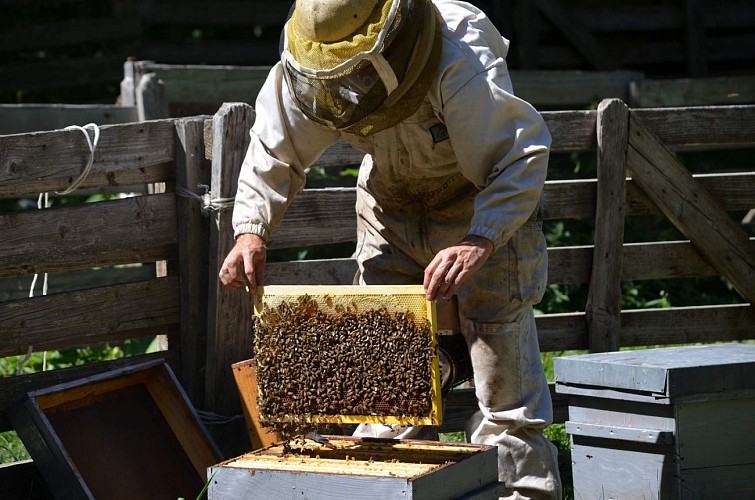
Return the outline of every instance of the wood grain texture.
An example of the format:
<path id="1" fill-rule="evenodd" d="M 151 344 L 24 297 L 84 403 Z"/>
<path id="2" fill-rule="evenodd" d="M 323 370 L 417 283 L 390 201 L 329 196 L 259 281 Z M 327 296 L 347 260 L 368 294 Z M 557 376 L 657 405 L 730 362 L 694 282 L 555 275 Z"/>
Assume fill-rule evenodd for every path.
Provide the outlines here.
<path id="1" fill-rule="evenodd" d="M 137 365 L 145 362 L 165 359 L 169 354 L 165 352 L 160 352 L 149 354 L 95 363 L 57 370 L 53 370 L 29 375 L 21 375 L 4 379 L 0 387 L 0 407 L 6 409 L 28 392 L 34 391 L 92 376 L 96 376 L 126 367 Z M 9 430 L 12 428 L 4 412 L 0 412 L 0 432 Z"/>
<path id="2" fill-rule="evenodd" d="M 180 292 L 180 369 L 175 371 L 186 393 L 192 402 L 200 405 L 204 398 L 204 382 L 197 374 L 202 372 L 207 356 L 208 286 L 210 217 L 203 214 L 201 204 L 195 199 L 176 196 L 178 250 L 178 271 L 181 283 Z M 202 193 L 198 185 L 210 185 L 211 165 L 204 157 L 204 119 L 200 117 L 177 120 L 176 184 L 194 192 Z"/>
<path id="3" fill-rule="evenodd" d="M 598 109 L 598 120 L 597 124 L 598 144 L 597 191 L 594 246 L 591 275 L 586 307 L 586 317 L 590 350 L 595 352 L 616 351 L 620 346 L 621 276 L 622 265 L 626 190 L 626 174 L 627 168 L 626 153 L 628 141 L 629 111 L 625 104 L 618 99 L 603 100 Z"/>
<path id="4" fill-rule="evenodd" d="M 644 125 L 639 117 L 632 115 L 630 122 L 630 147 L 628 151 L 629 165 L 633 178 L 680 231 L 690 238 L 716 269 L 729 280 L 741 295 L 750 303 L 755 302 L 755 255 L 751 252 L 747 236 L 732 220 L 703 188 L 697 184 L 689 173 Z"/>
<path id="5" fill-rule="evenodd" d="M 37 351 L 54 350 L 157 334 L 163 328 L 179 322 L 178 278 L 164 278 L 147 281 L 45 296 L 22 300 L 0 303 L 0 322 L 3 326 L 0 332 L 0 357 L 24 354 L 31 345 Z"/>
<path id="6" fill-rule="evenodd" d="M 43 192 L 63 191 L 81 174 L 91 154 L 86 139 L 80 130 L 63 130 L 19 135 L 0 136 L 0 197 L 16 197 Z M 175 176 L 172 165 L 175 155 L 175 131 L 172 119 L 149 122 L 102 126 L 91 171 L 80 187 L 85 188 L 103 188 L 117 186 L 125 186 L 172 180 Z"/>
<path id="7" fill-rule="evenodd" d="M 215 223 L 211 226 L 210 245 L 208 312 L 209 324 L 208 335 L 205 386 L 205 408 L 222 415 L 241 415 L 241 405 L 236 393 L 229 390 L 234 383 L 231 366 L 234 362 L 250 358 L 252 351 L 252 312 L 251 297 L 243 288 L 231 289 L 221 285 L 217 277 L 223 261 L 234 243 L 230 211 L 221 211 L 216 214 Z M 230 197 L 235 196 L 240 168 L 250 140 L 248 132 L 254 120 L 254 111 L 249 105 L 237 103 L 225 103 L 213 119 L 213 129 L 211 191 L 216 197 Z M 226 456 L 236 454 L 243 446 L 238 436 L 228 434 L 215 437 Z"/>
<path id="8" fill-rule="evenodd" d="M 0 232 L 4 236 L 0 242 L 0 277 L 51 271 L 61 271 L 102 266 L 154 261 L 175 256 L 177 239 L 176 229 L 175 198 L 174 194 L 160 194 L 58 208 L 0 215 Z"/>

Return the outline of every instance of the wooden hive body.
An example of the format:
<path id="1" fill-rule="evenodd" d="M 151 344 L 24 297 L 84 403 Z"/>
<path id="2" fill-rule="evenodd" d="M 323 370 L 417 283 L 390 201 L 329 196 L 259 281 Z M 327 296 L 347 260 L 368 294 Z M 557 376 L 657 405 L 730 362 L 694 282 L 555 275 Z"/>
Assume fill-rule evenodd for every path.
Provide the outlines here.
<path id="1" fill-rule="evenodd" d="M 439 500 L 455 498 L 493 498 L 498 496 L 501 485 L 498 480 L 496 447 L 454 443 L 327 436 L 332 448 L 310 440 L 297 440 L 291 443 L 291 452 L 286 446 L 278 444 L 228 460 L 208 469 L 208 477 L 212 477 L 208 493 L 209 500 L 221 500 L 234 498 L 305 498 L 309 500 L 344 499 L 383 500 L 393 498 Z"/>

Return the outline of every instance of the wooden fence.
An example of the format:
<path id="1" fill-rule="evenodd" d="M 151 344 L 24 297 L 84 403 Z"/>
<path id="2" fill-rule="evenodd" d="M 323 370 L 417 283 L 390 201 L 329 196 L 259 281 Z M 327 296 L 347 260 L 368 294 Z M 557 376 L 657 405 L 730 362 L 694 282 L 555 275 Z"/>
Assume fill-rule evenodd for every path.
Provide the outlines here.
<path id="1" fill-rule="evenodd" d="M 185 65 L 167 64 L 144 60 L 123 62 L 123 75 L 116 104 L 0 104 L 0 135 L 58 129 L 92 122 L 100 125 L 209 114 L 214 114 L 223 102 L 243 102 L 254 105 L 259 90 L 267 77 L 270 66 Z M 755 75 L 673 79 L 653 79 L 638 71 L 515 70 L 511 70 L 511 78 L 517 95 L 536 106 L 540 111 L 593 109 L 601 99 L 618 98 L 635 107 L 652 107 L 755 104 Z"/>
<path id="2" fill-rule="evenodd" d="M 121 78 L 120 65 L 128 56 L 172 64 L 249 65 L 272 65 L 278 58 L 279 34 L 292 2 L 227 0 L 220 3 L 199 2 L 115 0 L 89 1 L 73 0 L 37 1 L 5 0 L 0 25 L 0 102 L 61 102 L 92 103 L 111 98 Z M 725 0 L 712 5 L 700 0 L 630 0 L 472 0 L 488 14 L 505 37 L 511 39 L 510 67 L 521 70 L 567 70 L 610 71 L 618 69 L 644 72 L 655 77 L 689 77 L 752 74 L 755 57 L 755 6 L 747 0 Z"/>
<path id="3" fill-rule="evenodd" d="M 29 351 L 48 351 L 158 335 L 168 338 L 160 353 L 0 379 L 0 408 L 4 409 L 27 391 L 83 377 L 158 356 L 166 357 L 200 413 L 233 423 L 210 428 L 223 451 L 230 456 L 245 446 L 239 399 L 230 365 L 251 356 L 251 302 L 246 292 L 217 286 L 218 267 L 232 244 L 229 209 L 207 216 L 195 198 L 177 195 L 176 185 L 200 194 L 199 184 L 209 185 L 212 198 L 233 196 L 255 111 L 247 104 L 226 104 L 211 118 L 193 117 L 104 126 L 85 189 L 134 184 L 164 183 L 165 191 L 131 198 L 0 215 L 0 277 L 27 276 L 34 273 L 97 273 L 108 267 L 152 263 L 160 277 L 122 277 L 91 289 L 85 285 L 45 296 L 0 301 L 0 356 L 22 356 Z M 598 158 L 597 178 L 547 181 L 542 201 L 543 219 L 595 219 L 594 245 L 548 248 L 550 284 L 588 284 L 590 297 L 586 310 L 536 317 L 542 352 L 614 350 L 621 347 L 755 339 L 753 243 L 730 215 L 755 207 L 755 169 L 719 169 L 716 174 L 690 175 L 668 150 L 755 147 L 755 106 L 737 106 L 632 110 L 612 99 L 593 110 L 543 112 L 553 138 L 553 154 L 582 152 Z M 0 136 L 0 197 L 17 197 L 62 190 L 78 177 L 91 154 L 80 130 Z M 355 188 L 306 189 L 292 204 L 271 245 L 273 250 L 354 241 L 355 237 Z M 620 310 L 621 281 L 678 278 L 723 275 L 744 297 L 740 304 L 641 310 Z M 327 284 L 351 282 L 356 266 L 352 258 L 268 263 L 265 282 L 284 284 Z M 664 213 L 689 240 L 624 243 L 624 221 L 633 215 Z M 459 429 L 476 404 L 470 390 L 456 390 L 448 396 L 443 430 Z M 328 150 L 319 163 L 324 168 L 358 164 L 362 154 L 341 142 Z M 9 488 L 34 475 L 32 463 L 0 468 Z M 553 394 L 557 422 L 568 418 L 564 398 Z M 0 430 L 10 429 L 6 419 L 1 417 Z"/>

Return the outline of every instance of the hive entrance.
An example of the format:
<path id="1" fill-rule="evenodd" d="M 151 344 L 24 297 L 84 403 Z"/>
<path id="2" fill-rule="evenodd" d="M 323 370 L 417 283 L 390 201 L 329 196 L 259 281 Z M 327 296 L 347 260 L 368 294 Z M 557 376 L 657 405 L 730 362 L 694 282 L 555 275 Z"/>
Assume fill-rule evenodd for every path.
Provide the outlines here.
<path id="1" fill-rule="evenodd" d="M 376 287 L 279 287 L 269 286 L 259 289 L 255 305 L 255 353 L 259 391 L 258 402 L 261 420 L 266 422 L 353 423 L 375 422 L 414 425 L 439 423 L 439 381 L 434 306 L 425 299 L 422 287 Z"/>

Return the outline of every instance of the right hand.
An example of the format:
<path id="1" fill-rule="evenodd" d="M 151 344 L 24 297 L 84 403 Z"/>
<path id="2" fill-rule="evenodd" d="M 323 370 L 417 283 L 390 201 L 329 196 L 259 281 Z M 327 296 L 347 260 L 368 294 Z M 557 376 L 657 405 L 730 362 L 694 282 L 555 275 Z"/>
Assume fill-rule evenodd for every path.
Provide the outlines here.
<path id="1" fill-rule="evenodd" d="M 264 241 L 260 236 L 253 234 L 241 234 L 236 238 L 236 242 L 222 264 L 219 274 L 219 278 L 223 285 L 233 288 L 239 288 L 246 282 L 249 286 L 250 293 L 255 293 L 257 286 L 262 284 L 262 280 L 266 258 L 266 246 Z"/>

